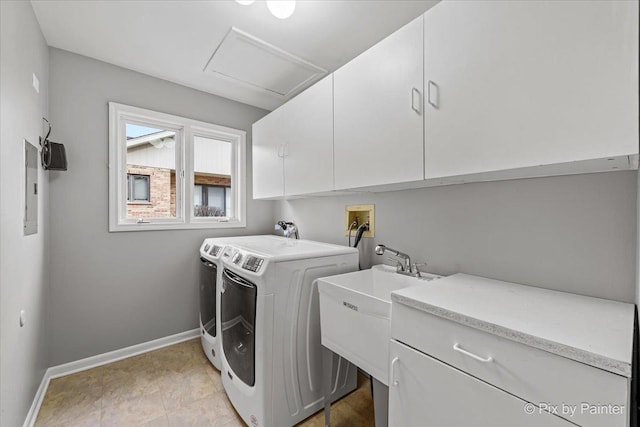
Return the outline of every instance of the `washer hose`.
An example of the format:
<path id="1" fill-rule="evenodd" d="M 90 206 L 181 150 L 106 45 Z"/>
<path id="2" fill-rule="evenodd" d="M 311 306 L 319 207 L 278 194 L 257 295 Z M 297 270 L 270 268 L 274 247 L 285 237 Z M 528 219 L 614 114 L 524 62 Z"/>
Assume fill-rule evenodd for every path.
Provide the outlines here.
<path id="1" fill-rule="evenodd" d="M 364 233 L 369 227 L 368 228 L 368 223 L 363 223 L 357 228 L 355 238 L 354 244 L 354 248 L 357 248 L 358 245 L 361 240 Z"/>

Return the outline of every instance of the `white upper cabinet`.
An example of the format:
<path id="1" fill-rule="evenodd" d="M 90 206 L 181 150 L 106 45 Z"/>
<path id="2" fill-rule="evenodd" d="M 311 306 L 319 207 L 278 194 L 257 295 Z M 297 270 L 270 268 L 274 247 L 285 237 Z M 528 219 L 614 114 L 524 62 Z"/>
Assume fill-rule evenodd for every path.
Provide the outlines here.
<path id="1" fill-rule="evenodd" d="M 283 117 L 283 107 L 280 107 L 252 125 L 253 191 L 253 199 L 263 199 L 283 197 L 284 193 L 284 161 L 283 157 L 284 145 L 284 136 L 282 123 Z"/>
<path id="2" fill-rule="evenodd" d="M 333 76 L 329 76 L 257 122 L 253 126 L 253 199 L 272 199 L 300 195 L 321 193 L 333 190 Z"/>
<path id="3" fill-rule="evenodd" d="M 638 153 L 638 1 L 444 1 L 424 14 L 425 61 L 424 66 L 425 104 L 425 178 L 436 178 L 596 159 L 616 158 L 625 160 Z M 569 173 L 568 166 L 555 169 L 555 174 Z M 393 146 L 393 142 L 388 140 L 386 146 Z"/>
<path id="4" fill-rule="evenodd" d="M 334 148 L 335 188 L 339 190 L 412 181 L 423 180 L 423 123 L 422 104 L 423 82 L 423 20 L 421 16 L 383 40 L 338 70 L 334 74 Z"/>
<path id="5" fill-rule="evenodd" d="M 566 174 L 637 168 L 639 146 L 638 1 L 454 1 L 443 1 L 292 100 L 253 125 L 254 198 L 276 198 L 324 193 L 329 191 L 355 189 L 384 190 L 464 182 Z"/>
<path id="6" fill-rule="evenodd" d="M 283 106 L 284 120 L 285 189 L 285 196 L 291 196 L 332 191 L 333 189 L 333 76 L 328 76 Z"/>

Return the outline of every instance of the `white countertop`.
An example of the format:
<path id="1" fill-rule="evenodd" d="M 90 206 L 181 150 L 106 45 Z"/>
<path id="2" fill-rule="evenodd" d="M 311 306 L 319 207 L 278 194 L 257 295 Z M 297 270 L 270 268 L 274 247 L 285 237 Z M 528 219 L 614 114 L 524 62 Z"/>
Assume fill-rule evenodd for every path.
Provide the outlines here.
<path id="1" fill-rule="evenodd" d="M 465 274 L 457 274 L 430 282 L 426 285 L 407 288 L 391 293 L 392 302 L 405 305 L 481 330 L 605 370 L 627 377 L 631 375 L 634 317 L 634 305 L 494 280 Z"/>

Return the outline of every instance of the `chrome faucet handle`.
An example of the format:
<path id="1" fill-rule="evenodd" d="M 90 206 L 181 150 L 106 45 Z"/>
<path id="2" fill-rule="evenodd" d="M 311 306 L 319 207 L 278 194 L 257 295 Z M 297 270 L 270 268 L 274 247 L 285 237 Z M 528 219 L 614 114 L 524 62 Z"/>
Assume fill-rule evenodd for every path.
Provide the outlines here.
<path id="1" fill-rule="evenodd" d="M 397 262 L 396 263 L 396 268 L 397 272 L 406 272 L 405 266 L 404 263 L 399 260 L 395 258 L 389 257 L 387 257 L 388 260 Z"/>
<path id="2" fill-rule="evenodd" d="M 420 263 L 413 263 L 412 266 L 412 270 L 415 271 L 419 271 L 419 267 L 426 267 L 427 265 L 427 263 L 426 262 L 422 262 Z"/>
<path id="3" fill-rule="evenodd" d="M 427 266 L 427 265 L 426 261 L 425 263 L 413 263 L 411 268 L 411 272 L 417 277 L 421 277 L 421 272 L 419 268 L 421 266 Z"/>

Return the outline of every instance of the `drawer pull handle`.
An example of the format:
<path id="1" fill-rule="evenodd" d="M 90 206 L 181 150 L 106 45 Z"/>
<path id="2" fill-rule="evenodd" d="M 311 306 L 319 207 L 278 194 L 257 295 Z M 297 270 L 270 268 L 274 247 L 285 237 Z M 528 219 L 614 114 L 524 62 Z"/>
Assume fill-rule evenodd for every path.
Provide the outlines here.
<path id="1" fill-rule="evenodd" d="M 399 359 L 400 358 L 396 357 L 392 360 L 391 365 L 391 379 L 392 385 L 397 387 L 399 383 L 395 378 L 395 366 Z"/>
<path id="2" fill-rule="evenodd" d="M 484 363 L 488 363 L 493 361 L 493 358 L 490 356 L 486 358 L 479 356 L 461 348 L 457 342 L 453 346 L 453 350 L 461 353 L 476 360 Z"/>

